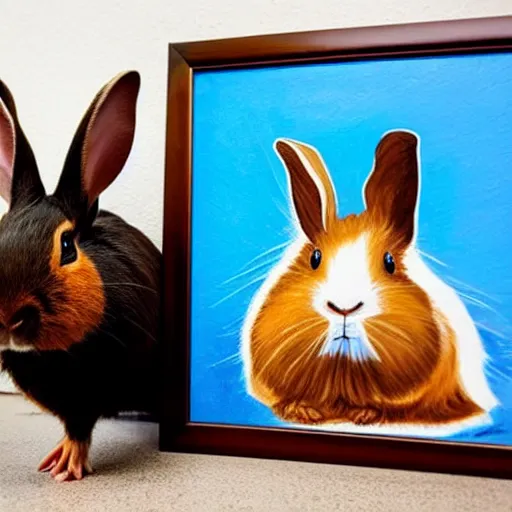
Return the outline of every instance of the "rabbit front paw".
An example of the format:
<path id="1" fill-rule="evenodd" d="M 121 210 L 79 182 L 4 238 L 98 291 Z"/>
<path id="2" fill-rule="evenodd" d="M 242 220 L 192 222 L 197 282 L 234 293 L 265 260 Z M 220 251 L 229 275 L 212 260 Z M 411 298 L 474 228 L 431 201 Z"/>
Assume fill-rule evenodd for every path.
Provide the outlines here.
<path id="1" fill-rule="evenodd" d="M 55 447 L 39 465 L 39 471 L 44 472 L 50 471 L 51 475 L 57 482 L 61 482 L 75 480 L 81 480 L 85 474 L 89 474 L 93 471 L 88 457 L 89 453 L 89 442 L 81 442 L 70 439 L 67 437 Z"/>
<path id="2" fill-rule="evenodd" d="M 321 411 L 305 402 L 301 401 L 294 401 L 290 402 L 281 402 L 273 407 L 274 413 L 283 420 L 293 423 L 310 424 L 315 424 L 323 422 L 325 419 L 324 415 Z"/>
<path id="3" fill-rule="evenodd" d="M 357 425 L 370 425 L 377 424 L 381 423 L 383 418 L 383 414 L 381 410 L 369 407 L 354 407 L 346 410 L 344 414 L 347 419 L 351 422 Z"/>

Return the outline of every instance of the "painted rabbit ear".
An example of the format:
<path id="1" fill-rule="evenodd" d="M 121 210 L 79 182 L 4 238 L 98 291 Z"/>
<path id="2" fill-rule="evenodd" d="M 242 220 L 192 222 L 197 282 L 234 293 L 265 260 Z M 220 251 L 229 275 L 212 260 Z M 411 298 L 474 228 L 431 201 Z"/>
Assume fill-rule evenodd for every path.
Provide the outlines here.
<path id="1" fill-rule="evenodd" d="M 25 136 L 18 119 L 15 102 L 9 88 L 0 80 L 0 195 L 9 205 L 10 209 L 20 204 L 28 204 L 44 196 L 45 190 L 41 180 L 34 155 L 29 143 Z"/>
<path id="2" fill-rule="evenodd" d="M 314 148 L 298 142 L 285 139 L 278 139 L 274 145 L 276 151 L 283 163 L 288 173 L 291 192 L 295 211 L 300 225 L 304 233 L 311 241 L 315 240 L 320 233 L 326 231 L 336 217 L 337 209 L 337 198 L 328 171 L 320 155 Z"/>
<path id="3" fill-rule="evenodd" d="M 116 178 L 122 170 L 130 153 L 134 137 L 136 118 L 136 105 L 140 84 L 140 75 L 134 71 L 119 74 L 103 87 L 92 102 L 81 121 L 76 132 L 66 158 L 63 171 L 54 194 L 61 202 L 67 206 L 71 215 L 75 217 L 88 214 L 89 209 L 97 202 L 99 196 Z"/>
<path id="4" fill-rule="evenodd" d="M 415 215 L 418 197 L 419 185 L 419 170 L 417 153 L 418 139 L 414 134 L 403 131 L 395 131 L 389 133 L 382 138 L 376 149 L 373 170 L 366 184 L 364 192 L 367 209 L 378 223 L 382 222 L 388 225 L 404 244 L 409 244 L 414 237 L 415 223 Z"/>

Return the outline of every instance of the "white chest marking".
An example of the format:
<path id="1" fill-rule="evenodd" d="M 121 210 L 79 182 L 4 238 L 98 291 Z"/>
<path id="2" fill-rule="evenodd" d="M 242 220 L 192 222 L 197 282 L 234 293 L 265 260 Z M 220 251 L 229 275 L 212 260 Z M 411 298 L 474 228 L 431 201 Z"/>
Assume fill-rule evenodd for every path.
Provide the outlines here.
<path id="1" fill-rule="evenodd" d="M 338 355 L 347 357 L 355 361 L 361 362 L 368 359 L 379 359 L 378 355 L 369 341 L 363 326 L 361 322 L 353 322 L 345 324 L 331 324 L 327 338 L 320 352 L 321 356 L 326 355 L 333 357 Z"/>

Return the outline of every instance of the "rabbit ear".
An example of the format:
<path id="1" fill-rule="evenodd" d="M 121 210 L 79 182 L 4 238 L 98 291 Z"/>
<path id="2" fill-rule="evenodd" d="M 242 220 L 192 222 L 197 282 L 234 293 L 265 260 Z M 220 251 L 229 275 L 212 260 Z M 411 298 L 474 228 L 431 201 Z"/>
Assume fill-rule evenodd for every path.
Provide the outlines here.
<path id="1" fill-rule="evenodd" d="M 7 203 L 10 203 L 11 188 L 14 165 L 15 148 L 16 138 L 14 122 L 5 105 L 0 97 L 0 194 Z"/>
<path id="2" fill-rule="evenodd" d="M 329 174 L 321 157 L 315 149 L 299 142 L 279 138 L 275 143 L 275 149 L 282 161 L 288 173 L 294 207 L 301 227 L 306 236 L 312 241 L 316 240 L 317 235 L 327 230 L 336 217 L 337 203 L 335 192 Z"/>
<path id="3" fill-rule="evenodd" d="M 409 244 L 414 237 L 415 223 L 415 217 L 419 187 L 419 175 L 417 151 L 418 143 L 417 137 L 411 133 L 403 131 L 395 131 L 389 133 L 382 138 L 376 149 L 373 170 L 366 184 L 364 191 L 366 205 L 367 209 L 378 222 L 384 222 L 396 233 L 404 244 Z"/>
<path id="4" fill-rule="evenodd" d="M 18 121 L 16 107 L 12 94 L 6 85 L 0 80 L 0 195 L 9 205 L 10 209 L 20 204 L 28 204 L 44 196 L 45 190 L 41 180 L 33 152 Z"/>
<path id="5" fill-rule="evenodd" d="M 73 217 L 87 216 L 90 208 L 96 203 L 100 194 L 114 181 L 121 171 L 130 153 L 134 137 L 136 118 L 136 105 L 140 84 L 140 75 L 134 71 L 119 74 L 103 87 L 93 100 L 81 121 L 76 132 L 67 155 L 63 171 L 54 194 L 68 209 Z"/>

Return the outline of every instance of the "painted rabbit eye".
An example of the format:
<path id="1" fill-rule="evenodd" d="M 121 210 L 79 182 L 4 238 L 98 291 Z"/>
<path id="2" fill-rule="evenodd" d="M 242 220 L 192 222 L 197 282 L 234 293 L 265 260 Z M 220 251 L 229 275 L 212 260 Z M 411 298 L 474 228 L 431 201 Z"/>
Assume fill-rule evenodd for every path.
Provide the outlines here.
<path id="1" fill-rule="evenodd" d="M 322 255 L 320 250 L 319 249 L 315 249 L 312 254 L 311 256 L 310 263 L 313 270 L 316 270 L 319 266 L 321 262 Z"/>
<path id="2" fill-rule="evenodd" d="M 72 231 L 64 231 L 61 236 L 61 266 L 74 262 L 77 258 L 77 253 L 73 235 Z"/>
<path id="3" fill-rule="evenodd" d="M 395 262 L 393 256 L 388 252 L 386 252 L 384 256 L 384 266 L 386 270 L 389 274 L 393 274 L 395 271 Z"/>

